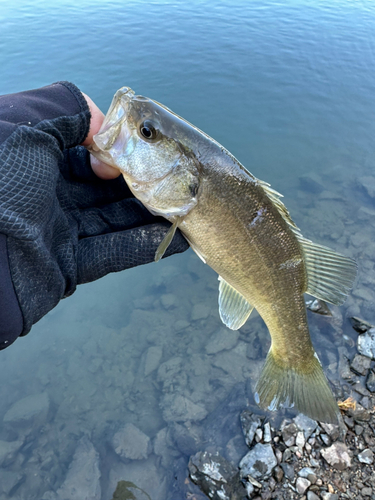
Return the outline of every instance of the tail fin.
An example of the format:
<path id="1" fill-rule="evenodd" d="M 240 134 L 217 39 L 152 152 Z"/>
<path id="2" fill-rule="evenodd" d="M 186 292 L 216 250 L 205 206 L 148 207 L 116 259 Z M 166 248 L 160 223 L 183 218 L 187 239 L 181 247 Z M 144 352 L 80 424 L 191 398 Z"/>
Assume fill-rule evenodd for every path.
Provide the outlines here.
<path id="1" fill-rule="evenodd" d="M 287 367 L 277 363 L 271 348 L 268 354 L 259 380 L 256 387 L 256 393 L 255 397 L 257 402 L 261 408 L 273 411 L 277 410 L 281 405 L 288 406 L 293 406 L 306 415 L 313 419 L 318 421 L 337 424 L 340 414 L 338 406 L 329 387 L 328 382 L 324 374 L 322 367 L 316 354 L 304 366 L 305 370 L 292 367 Z"/>

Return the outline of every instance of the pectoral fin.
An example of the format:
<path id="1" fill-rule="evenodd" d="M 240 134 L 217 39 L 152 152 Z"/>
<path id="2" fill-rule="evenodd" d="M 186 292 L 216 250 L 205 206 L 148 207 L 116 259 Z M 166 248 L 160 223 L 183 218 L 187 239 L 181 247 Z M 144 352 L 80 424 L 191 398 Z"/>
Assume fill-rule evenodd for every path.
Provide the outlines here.
<path id="1" fill-rule="evenodd" d="M 227 327 L 233 330 L 239 329 L 246 321 L 252 312 L 253 308 L 239 292 L 230 285 L 219 275 L 219 310 L 220 318 Z"/>
<path id="2" fill-rule="evenodd" d="M 176 218 L 176 220 L 172 225 L 166 234 L 164 238 L 157 249 L 154 260 L 157 262 L 162 258 L 165 252 L 172 241 L 177 228 L 181 221 L 181 218 Z"/>
<path id="3" fill-rule="evenodd" d="M 314 243 L 300 236 L 299 240 L 303 248 L 305 259 L 305 263 L 308 280 L 306 292 L 318 298 L 330 303 L 337 305 L 341 305 L 344 301 L 350 290 L 353 286 L 357 270 L 356 262 L 347 257 L 343 256 L 328 248 Z"/>

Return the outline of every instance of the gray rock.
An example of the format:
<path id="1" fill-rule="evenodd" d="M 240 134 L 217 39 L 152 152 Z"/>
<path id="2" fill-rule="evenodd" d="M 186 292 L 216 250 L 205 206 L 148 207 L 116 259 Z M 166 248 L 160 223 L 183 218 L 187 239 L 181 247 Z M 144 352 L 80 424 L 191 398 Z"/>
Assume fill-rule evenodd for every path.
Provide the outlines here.
<path id="1" fill-rule="evenodd" d="M 299 430 L 304 432 L 305 439 L 307 440 L 315 430 L 318 424 L 316 421 L 308 417 L 301 413 L 294 418 L 294 420 L 295 424 Z"/>
<path id="2" fill-rule="evenodd" d="M 361 355 L 362 354 L 356 354 L 353 359 L 350 366 L 351 366 L 352 371 L 359 375 L 366 375 L 368 370 L 369 370 L 371 364 L 371 360 L 369 357 Z"/>
<path id="3" fill-rule="evenodd" d="M 25 477 L 22 473 L 18 472 L 9 471 L 0 469 L 0 491 L 6 495 L 6 498 L 10 498 L 11 494 L 13 497 L 13 493 L 17 488 L 17 486 L 21 484 Z"/>
<path id="4" fill-rule="evenodd" d="M 290 480 L 288 481 L 293 481 L 295 477 L 295 470 L 293 466 L 292 465 L 285 462 L 284 462 L 280 464 L 283 470 L 285 477 Z"/>
<path id="5" fill-rule="evenodd" d="M 305 440 L 304 433 L 301 431 L 300 430 L 297 434 L 296 439 L 296 446 L 301 450 L 304 448 L 305 444 Z"/>
<path id="6" fill-rule="evenodd" d="M 43 423 L 48 414 L 49 406 L 49 398 L 46 392 L 34 395 L 28 396 L 18 401 L 13 405 L 9 409 L 4 416 L 3 423 L 10 423 L 13 425 L 19 425 L 35 423 Z"/>
<path id="7" fill-rule="evenodd" d="M 309 475 L 314 475 L 315 473 L 313 469 L 309 467 L 304 467 L 298 472 L 298 476 L 305 478 L 308 478 Z"/>
<path id="8" fill-rule="evenodd" d="M 191 321 L 195 321 L 203 319 L 207 319 L 210 314 L 211 310 L 209 306 L 203 303 L 198 303 L 193 306 L 191 314 Z"/>
<path id="9" fill-rule="evenodd" d="M 320 500 L 320 498 L 317 494 L 312 491 L 308 491 L 307 494 L 307 500 Z"/>
<path id="10" fill-rule="evenodd" d="M 57 496 L 59 500 L 101 500 L 101 492 L 100 479 L 101 475 L 99 467 L 99 455 L 88 437 L 84 436 L 79 442 L 76 449 L 65 480 L 57 492 Z"/>
<path id="11" fill-rule="evenodd" d="M 196 404 L 186 397 L 179 395 L 168 394 L 164 397 L 163 404 L 163 417 L 166 422 L 174 421 L 176 422 L 197 421 L 203 420 L 208 414 L 207 410 L 201 404 Z"/>
<path id="12" fill-rule="evenodd" d="M 159 367 L 160 361 L 162 357 L 163 352 L 161 347 L 159 346 L 152 346 L 148 348 L 146 355 L 144 372 L 145 376 L 147 376 Z"/>
<path id="13" fill-rule="evenodd" d="M 215 354 L 221 351 L 225 350 L 229 350 L 233 348 L 237 344 L 239 336 L 239 332 L 231 330 L 227 328 L 221 328 L 218 332 L 214 333 L 210 338 L 205 348 L 207 354 Z"/>
<path id="14" fill-rule="evenodd" d="M 369 391 L 373 393 L 375 393 L 375 374 L 374 370 L 370 370 L 366 383 L 366 386 Z"/>
<path id="15" fill-rule="evenodd" d="M 8 442 L 6 441 L 0 441 L 0 467 L 2 466 L 6 466 L 14 460 L 17 452 L 21 447 L 23 445 L 23 441 L 19 440 L 17 441 Z"/>
<path id="16" fill-rule="evenodd" d="M 292 423 L 291 424 L 284 426 L 281 432 L 282 432 L 283 441 L 287 447 L 290 447 L 294 445 L 297 432 L 297 428 L 296 424 Z"/>
<path id="17" fill-rule="evenodd" d="M 373 493 L 373 489 L 370 487 L 365 487 L 361 489 L 361 492 L 362 496 L 366 496 L 371 497 L 372 493 Z"/>
<path id="18" fill-rule="evenodd" d="M 174 331 L 178 333 L 183 331 L 190 326 L 190 323 L 188 321 L 181 319 L 175 322 L 173 326 L 174 326 Z"/>
<path id="19" fill-rule="evenodd" d="M 281 482 L 284 476 L 284 472 L 282 468 L 280 466 L 276 466 L 273 472 L 273 474 L 277 482 Z"/>
<path id="20" fill-rule="evenodd" d="M 362 463 L 368 464 L 372 464 L 374 460 L 374 456 L 373 452 L 369 449 L 365 449 L 360 453 L 358 455 L 358 460 Z"/>
<path id="21" fill-rule="evenodd" d="M 163 307 L 167 310 L 176 307 L 178 301 L 175 295 L 171 294 L 163 294 L 160 298 L 161 303 Z"/>
<path id="22" fill-rule="evenodd" d="M 243 478 L 249 475 L 256 479 L 263 478 L 270 476 L 274 467 L 277 465 L 277 461 L 270 444 L 262 444 L 258 443 L 242 459 L 239 465 L 241 477 Z"/>
<path id="23" fill-rule="evenodd" d="M 304 175 L 299 177 L 300 187 L 302 190 L 310 193 L 317 194 L 321 193 L 324 189 L 322 185 L 319 181 L 314 179 L 312 175 Z"/>
<path id="24" fill-rule="evenodd" d="M 151 451 L 151 446 L 149 437 L 134 425 L 131 423 L 127 423 L 124 427 L 115 434 L 112 442 L 114 450 L 122 459 L 139 460 L 146 459 Z"/>
<path id="25" fill-rule="evenodd" d="M 264 426 L 264 431 L 263 438 L 265 443 L 267 443 L 271 442 L 271 433 L 270 424 L 268 421 Z"/>
<path id="26" fill-rule="evenodd" d="M 298 493 L 302 495 L 304 494 L 311 484 L 311 482 L 307 479 L 302 477 L 298 477 L 296 483 L 296 488 Z"/>
<path id="27" fill-rule="evenodd" d="M 334 424 L 322 423 L 324 422 L 320 423 L 321 426 L 324 430 L 330 437 L 333 441 L 337 440 L 338 439 L 340 434 L 340 430 L 339 425 Z"/>
<path id="28" fill-rule="evenodd" d="M 335 468 L 339 470 L 343 470 L 351 466 L 351 459 L 349 455 L 347 446 L 341 442 L 336 442 L 329 447 L 321 450 L 321 454 L 328 464 Z"/>
<path id="29" fill-rule="evenodd" d="M 338 494 L 331 493 L 324 491 L 321 493 L 322 500 L 338 500 Z"/>
<path id="30" fill-rule="evenodd" d="M 243 432 L 247 446 L 251 447 L 253 441 L 257 430 L 261 425 L 261 421 L 259 417 L 247 410 L 243 410 L 240 416 L 240 420 Z"/>
<path id="31" fill-rule="evenodd" d="M 375 178 L 371 176 L 363 176 L 358 179 L 359 184 L 364 188 L 364 189 L 371 198 L 375 198 Z"/>
<path id="32" fill-rule="evenodd" d="M 245 491 L 239 479 L 238 470 L 231 464 L 218 454 L 212 454 L 208 452 L 199 452 L 190 458 L 188 466 L 190 476 L 193 482 L 199 486 L 203 493 L 213 500 L 239 500 L 243 498 Z"/>
<path id="33" fill-rule="evenodd" d="M 375 328 L 372 328 L 364 333 L 359 335 L 357 339 L 357 348 L 360 354 L 368 357 L 375 360 Z"/>

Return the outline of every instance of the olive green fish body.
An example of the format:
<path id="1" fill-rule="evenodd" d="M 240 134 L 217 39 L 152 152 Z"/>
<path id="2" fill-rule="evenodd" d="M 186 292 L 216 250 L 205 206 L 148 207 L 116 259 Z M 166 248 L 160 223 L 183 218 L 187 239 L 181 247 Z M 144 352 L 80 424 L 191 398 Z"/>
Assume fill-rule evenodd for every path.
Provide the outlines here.
<path id="1" fill-rule="evenodd" d="M 303 238 L 280 199 L 281 195 L 253 176 L 224 148 L 213 139 L 160 104 L 147 98 L 135 95 L 131 89 L 125 87 L 117 92 L 91 150 L 100 159 L 120 169 L 129 187 L 137 198 L 153 213 L 167 218 L 173 224 L 158 249 L 154 260 L 160 259 L 171 241 L 178 226 L 193 249 L 219 276 L 219 311 L 222 321 L 231 329 L 240 329 L 255 307 L 266 324 L 272 339 L 271 347 L 256 387 L 256 399 L 261 407 L 275 409 L 283 405 L 293 406 L 314 419 L 329 422 L 337 421 L 339 411 L 311 341 L 308 328 L 303 293 L 308 293 L 333 304 L 342 304 L 352 285 L 356 274 L 356 265 L 352 260 Z"/>

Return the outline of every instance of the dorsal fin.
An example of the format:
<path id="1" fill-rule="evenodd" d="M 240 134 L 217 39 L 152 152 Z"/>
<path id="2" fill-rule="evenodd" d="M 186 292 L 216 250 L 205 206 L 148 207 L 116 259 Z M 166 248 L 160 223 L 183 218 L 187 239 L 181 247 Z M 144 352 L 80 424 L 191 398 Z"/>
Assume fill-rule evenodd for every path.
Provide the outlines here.
<path id="1" fill-rule="evenodd" d="M 257 178 L 257 183 L 261 186 L 270 200 L 275 206 L 282 217 L 289 225 L 298 230 L 297 226 L 292 219 L 287 209 L 281 200 L 281 198 L 284 196 L 269 186 L 271 185 L 267 183 L 258 179 Z"/>

